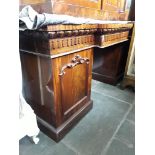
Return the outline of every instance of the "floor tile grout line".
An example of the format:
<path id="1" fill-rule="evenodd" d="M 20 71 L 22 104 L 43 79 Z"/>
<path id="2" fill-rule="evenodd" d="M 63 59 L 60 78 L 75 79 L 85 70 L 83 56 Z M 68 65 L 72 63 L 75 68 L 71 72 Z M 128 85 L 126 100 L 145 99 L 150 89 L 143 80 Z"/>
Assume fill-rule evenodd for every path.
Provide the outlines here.
<path id="1" fill-rule="evenodd" d="M 114 99 L 118 101 L 120 101 L 129 105 L 133 104 L 128 102 L 127 102 L 112 96 L 102 93 L 100 93 L 100 92 L 93 89 L 91 89 L 92 91 L 100 94 Z"/>
<path id="2" fill-rule="evenodd" d="M 106 155 L 107 151 L 110 146 L 118 131 L 126 119 L 133 106 L 134 105 L 130 105 L 130 106 L 127 111 L 124 115 L 123 118 L 118 125 L 114 133 L 109 141 L 106 146 L 101 152 L 101 155 Z"/>
<path id="3" fill-rule="evenodd" d="M 127 121 L 132 124 L 135 125 L 135 122 L 126 118 Z"/>
<path id="4" fill-rule="evenodd" d="M 132 104 L 128 102 L 117 98 L 106 94 L 104 93 L 102 93 L 93 89 L 91 90 L 93 91 L 103 95 L 117 100 L 125 103 L 130 105 Z"/>
<path id="5" fill-rule="evenodd" d="M 131 143 L 127 140 L 121 138 L 121 137 L 114 135 L 116 136 L 112 139 L 115 139 L 128 146 L 128 147 L 132 147 L 133 149 L 133 144 L 129 144 Z"/>
<path id="6" fill-rule="evenodd" d="M 72 147 L 68 144 L 64 142 L 60 142 L 63 144 L 71 150 L 77 154 L 75 155 L 79 155 L 79 152 Z"/>

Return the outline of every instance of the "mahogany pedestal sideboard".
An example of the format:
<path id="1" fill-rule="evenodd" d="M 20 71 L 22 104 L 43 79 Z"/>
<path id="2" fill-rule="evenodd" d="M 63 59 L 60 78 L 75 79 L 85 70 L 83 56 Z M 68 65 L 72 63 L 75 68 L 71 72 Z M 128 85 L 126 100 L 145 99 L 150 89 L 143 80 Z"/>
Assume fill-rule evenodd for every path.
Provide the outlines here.
<path id="1" fill-rule="evenodd" d="M 92 108 L 91 91 L 92 68 L 93 62 L 93 53 L 100 53 L 99 48 L 107 47 L 116 44 L 127 41 L 129 32 L 133 25 L 131 22 L 127 24 L 104 24 L 66 25 L 50 25 L 38 30 L 30 30 L 20 31 L 20 54 L 22 70 L 23 84 L 23 94 L 25 99 L 33 109 L 37 117 L 38 125 L 41 131 L 42 131 L 57 142 L 61 140 L 70 129 Z M 98 49 L 94 51 L 97 47 Z"/>

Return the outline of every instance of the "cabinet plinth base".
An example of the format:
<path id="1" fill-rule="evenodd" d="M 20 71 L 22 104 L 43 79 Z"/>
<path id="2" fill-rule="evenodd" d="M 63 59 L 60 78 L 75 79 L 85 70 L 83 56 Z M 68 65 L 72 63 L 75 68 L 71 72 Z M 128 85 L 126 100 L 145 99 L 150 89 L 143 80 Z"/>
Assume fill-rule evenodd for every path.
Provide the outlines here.
<path id="1" fill-rule="evenodd" d="M 119 76 L 112 77 L 104 75 L 98 73 L 92 72 L 92 78 L 95 80 L 110 84 L 115 86 L 115 84 L 116 86 L 118 82 L 122 80 L 123 76 L 123 74 L 117 75 Z"/>
<path id="2" fill-rule="evenodd" d="M 75 125 L 79 122 L 81 118 L 85 116 L 92 108 L 93 104 L 93 103 L 92 99 L 91 101 L 87 102 L 82 108 L 75 113 L 65 122 L 59 127 L 57 128 L 55 128 L 45 121 L 38 117 L 37 118 L 38 127 L 39 127 L 41 131 L 51 138 L 55 141 L 58 142 L 71 130 L 74 126 Z"/>

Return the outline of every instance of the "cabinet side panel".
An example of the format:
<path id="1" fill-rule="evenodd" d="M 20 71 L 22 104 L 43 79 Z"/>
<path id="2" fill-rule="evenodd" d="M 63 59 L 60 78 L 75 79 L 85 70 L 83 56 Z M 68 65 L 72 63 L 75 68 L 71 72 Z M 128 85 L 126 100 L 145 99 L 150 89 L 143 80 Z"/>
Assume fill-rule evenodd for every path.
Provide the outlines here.
<path id="1" fill-rule="evenodd" d="M 23 89 L 23 93 L 26 100 L 34 109 L 36 106 L 41 104 L 40 91 L 39 85 L 39 81 L 38 66 L 37 57 L 26 53 L 22 53 L 21 51 L 20 56 L 21 60 L 22 74 L 22 78 L 23 84 L 22 82 Z"/>
<path id="2" fill-rule="evenodd" d="M 50 124 L 54 126 L 55 126 L 55 114 L 54 109 L 53 82 L 51 66 L 51 60 L 49 59 L 41 58 L 37 56 L 30 54 L 20 52 L 22 68 L 23 86 L 23 90 L 24 96 L 26 100 L 34 110 L 34 111 L 38 117 L 39 117 Z"/>

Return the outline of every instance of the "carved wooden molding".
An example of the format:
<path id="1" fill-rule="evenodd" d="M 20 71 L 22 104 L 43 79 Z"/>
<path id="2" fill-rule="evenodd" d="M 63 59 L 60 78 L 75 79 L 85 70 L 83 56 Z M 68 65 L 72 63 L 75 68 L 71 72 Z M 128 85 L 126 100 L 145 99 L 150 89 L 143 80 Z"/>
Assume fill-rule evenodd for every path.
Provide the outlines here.
<path id="1" fill-rule="evenodd" d="M 90 25 L 92 24 L 78 25 L 54 25 L 48 26 L 44 29 L 34 30 L 21 31 L 20 33 L 21 39 L 25 40 L 24 41 L 24 42 L 28 42 L 36 51 L 35 52 L 39 54 L 53 55 L 60 54 L 67 52 L 72 51 L 79 49 L 84 48 L 91 46 L 100 46 L 101 48 L 105 46 L 110 46 L 108 45 L 112 44 L 125 40 L 127 40 L 129 35 L 129 30 L 133 27 L 133 23 L 129 23 L 127 24 L 98 24 Z M 23 46 L 23 48 L 21 45 L 20 49 L 24 49 L 24 47 L 27 51 L 27 47 Z"/>
<path id="2" fill-rule="evenodd" d="M 70 37 L 75 36 L 73 37 L 85 35 L 103 34 L 116 33 L 125 31 L 129 31 L 133 26 L 133 23 L 129 23 L 127 24 L 90 24 L 72 25 L 52 25 L 48 26 L 45 28 L 40 29 L 36 31 L 35 30 L 35 34 L 34 34 L 34 30 L 30 30 L 24 31 L 21 33 L 24 35 L 33 35 L 31 36 L 35 39 L 45 40 L 59 38 Z"/>
<path id="3" fill-rule="evenodd" d="M 80 30 L 76 30 L 68 31 L 68 30 L 66 31 L 48 32 L 48 38 L 50 39 L 61 38 L 75 36 L 88 35 L 92 35 L 96 33 L 98 34 L 102 34 L 115 33 L 126 31 L 128 31 L 131 29 L 129 28 L 123 27 L 121 28 L 108 28 L 92 29 Z"/>
<path id="4" fill-rule="evenodd" d="M 72 37 L 62 38 L 54 39 L 50 40 L 50 48 L 51 50 L 55 50 L 61 48 L 70 47 L 78 45 L 83 44 L 93 45 L 94 43 L 94 36 L 92 35 L 84 35 L 86 36 L 82 36 Z"/>
<path id="5" fill-rule="evenodd" d="M 129 31 L 125 31 L 127 32 L 116 33 L 103 35 L 99 35 L 95 38 L 96 40 L 95 39 L 95 44 L 101 46 L 106 46 L 114 43 L 117 42 L 128 39 Z"/>
<path id="6" fill-rule="evenodd" d="M 119 32 L 128 31 L 131 29 L 127 27 L 123 27 L 121 28 L 105 28 L 93 29 L 89 29 L 71 30 L 57 31 L 53 32 L 55 31 L 48 32 L 48 38 L 50 39 L 61 38 L 74 36 L 77 37 L 75 36 L 89 35 L 93 35 L 97 33 L 98 34 L 102 34 L 115 33 Z"/>
<path id="7" fill-rule="evenodd" d="M 95 31 L 101 29 L 119 29 L 126 28 L 131 29 L 133 27 L 133 23 L 127 23 L 125 24 L 88 24 L 72 25 L 50 25 L 43 29 L 39 29 L 42 30 L 50 32 L 67 31 L 82 30 L 86 31 L 84 30 L 91 30 Z"/>
<path id="8" fill-rule="evenodd" d="M 62 38 L 54 39 L 50 40 L 50 49 L 54 55 L 56 53 L 58 52 L 58 49 L 60 53 L 66 52 L 71 50 L 80 48 L 88 46 L 95 45 L 103 46 L 108 43 L 108 44 L 111 43 L 120 41 L 126 39 L 128 39 L 129 31 L 124 31 L 126 32 L 111 33 L 109 34 L 99 35 L 93 36 L 95 35 L 88 35 L 72 37 Z"/>
<path id="9" fill-rule="evenodd" d="M 65 69 L 70 68 L 72 68 L 79 64 L 83 64 L 84 63 L 89 64 L 89 59 L 87 58 L 83 58 L 79 55 L 76 55 L 73 59 L 72 57 L 71 63 L 69 63 L 63 66 L 59 75 L 62 76 L 66 73 L 65 70 Z"/>

